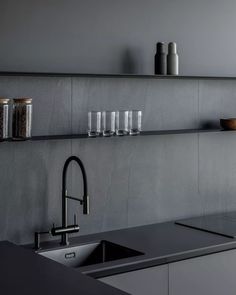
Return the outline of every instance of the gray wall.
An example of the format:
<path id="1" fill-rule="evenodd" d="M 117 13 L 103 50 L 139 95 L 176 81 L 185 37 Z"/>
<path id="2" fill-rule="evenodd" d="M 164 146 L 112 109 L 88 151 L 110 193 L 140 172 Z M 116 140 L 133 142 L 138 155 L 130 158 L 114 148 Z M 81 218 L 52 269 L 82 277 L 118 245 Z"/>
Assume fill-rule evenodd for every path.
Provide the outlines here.
<path id="1" fill-rule="evenodd" d="M 153 59 L 156 40 L 161 40 L 165 42 L 176 41 L 179 47 L 181 73 L 187 75 L 236 75 L 236 42 L 235 33 L 236 19 L 235 15 L 236 5 L 234 0 L 201 0 L 195 1 L 179 0 L 68 0 L 0 0 L 0 70 L 33 71 L 54 71 L 102 73 L 153 73 Z"/>
<path id="2" fill-rule="evenodd" d="M 199 134 L 134 137 L 35 142 L 5 143 L 0 144 L 0 240 L 6 239 L 19 243 L 32 242 L 34 230 L 47 229 L 54 223 L 60 226 L 61 196 L 61 180 L 62 168 L 66 158 L 72 154 L 79 156 L 84 162 L 88 176 L 89 192 L 91 199 L 91 215 L 83 216 L 77 204 L 72 202 L 69 208 L 71 219 L 74 213 L 79 212 L 80 234 L 84 234 L 138 225 L 177 219 L 178 218 L 236 209 L 236 159 L 235 152 L 236 138 L 234 133 L 218 133 L 214 134 Z M 87 111 L 91 109 L 141 109 L 144 114 L 143 130 L 191 128 L 197 128 L 207 124 L 218 126 L 218 118 L 226 116 L 236 116 L 236 84 L 234 80 L 165 80 L 82 78 L 56 78 L 0 77 L 0 96 L 14 97 L 19 96 L 31 96 L 34 100 L 34 135 L 86 132 Z M 76 167 L 72 166 L 68 183 L 70 193 L 77 196 L 81 193 L 81 177 Z"/>

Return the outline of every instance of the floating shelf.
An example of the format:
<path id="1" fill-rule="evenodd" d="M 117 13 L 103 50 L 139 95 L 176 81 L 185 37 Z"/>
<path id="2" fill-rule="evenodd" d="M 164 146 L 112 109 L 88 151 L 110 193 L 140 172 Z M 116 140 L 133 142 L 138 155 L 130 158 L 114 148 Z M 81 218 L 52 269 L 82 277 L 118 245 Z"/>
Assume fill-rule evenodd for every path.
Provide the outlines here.
<path id="1" fill-rule="evenodd" d="M 123 78 L 144 79 L 164 79 L 189 80 L 193 79 L 200 80 L 235 80 L 236 78 L 236 77 L 232 76 L 222 76 L 224 77 L 216 76 L 184 76 L 180 75 L 176 76 L 168 75 L 150 75 L 128 74 L 100 74 L 78 73 L 61 73 L 39 72 L 12 72 L 0 71 L 0 76 L 18 76 L 39 77 L 71 77 L 92 78 Z"/>
<path id="2" fill-rule="evenodd" d="M 189 134 L 207 133 L 230 132 L 236 132 L 234 131 L 228 131 L 217 129 L 180 129 L 178 130 L 167 130 L 147 131 L 143 131 L 139 134 L 141 135 L 133 136 L 119 136 L 105 137 L 101 136 L 97 137 L 90 137 L 86 134 L 78 134 L 58 135 L 50 135 L 34 136 L 30 139 L 27 141 L 39 141 L 56 140 L 60 140 L 81 139 L 101 139 L 122 138 L 133 138 L 143 136 L 153 136 L 168 135 Z M 9 139 L 4 141 L 5 142 L 22 142 L 21 140 L 17 140 Z"/>

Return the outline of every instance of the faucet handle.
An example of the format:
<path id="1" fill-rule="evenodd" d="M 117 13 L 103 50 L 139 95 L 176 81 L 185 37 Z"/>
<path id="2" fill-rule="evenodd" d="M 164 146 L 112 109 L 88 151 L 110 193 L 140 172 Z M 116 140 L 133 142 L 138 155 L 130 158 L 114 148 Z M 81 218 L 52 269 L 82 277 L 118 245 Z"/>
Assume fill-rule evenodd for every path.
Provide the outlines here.
<path id="1" fill-rule="evenodd" d="M 83 214 L 89 215 L 90 211 L 90 200 L 88 195 L 86 196 L 84 196 L 83 199 Z"/>
<path id="2" fill-rule="evenodd" d="M 40 232 L 35 232 L 35 236 L 33 237 L 35 237 L 34 242 L 34 248 L 35 250 L 39 250 L 40 248 Z"/>
<path id="3" fill-rule="evenodd" d="M 36 233 L 35 231 L 34 240 L 34 249 L 36 250 L 40 250 L 41 248 L 40 244 L 41 242 L 41 235 L 50 234 L 51 234 L 51 231 L 37 231 Z"/>
<path id="4" fill-rule="evenodd" d="M 78 215 L 74 214 L 74 225 L 77 225 L 77 216 Z"/>

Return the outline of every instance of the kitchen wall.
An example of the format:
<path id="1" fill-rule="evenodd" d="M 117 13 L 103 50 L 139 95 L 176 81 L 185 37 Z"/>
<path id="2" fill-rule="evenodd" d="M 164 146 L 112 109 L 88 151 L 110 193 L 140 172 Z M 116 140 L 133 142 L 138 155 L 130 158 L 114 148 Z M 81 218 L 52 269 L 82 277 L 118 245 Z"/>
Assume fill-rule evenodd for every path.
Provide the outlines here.
<path id="1" fill-rule="evenodd" d="M 236 61 L 235 57 L 236 47 L 235 29 L 236 23 L 235 13 L 236 9 L 236 2 L 232 0 L 200 0 L 196 1 L 183 0 L 55 0 L 0 0 L 0 70 L 33 71 L 83 72 L 98 73 L 153 73 L 153 59 L 156 41 L 161 40 L 165 42 L 176 41 L 179 47 L 181 73 L 187 75 L 213 75 L 220 76 L 236 75 Z"/>
<path id="2" fill-rule="evenodd" d="M 74 213 L 79 213 L 80 234 L 84 234 L 199 215 L 236 209 L 236 158 L 234 154 L 236 139 L 233 133 L 196 134 L 73 140 L 9 143 L 0 143 L 0 240 L 7 239 L 17 243 L 33 242 L 33 231 L 51 228 L 53 222 L 60 226 L 61 218 L 61 188 L 62 168 L 66 158 L 73 154 L 79 156 L 83 161 L 87 170 L 91 208 L 91 216 L 83 216 L 81 207 L 71 201 L 69 208 L 71 223 Z M 32 71 L 106 73 L 153 73 L 153 60 L 156 40 L 175 41 L 179 44 L 180 62 L 180 73 L 187 75 L 236 76 L 236 42 L 231 33 L 235 25 L 236 2 L 232 0 L 221 1 L 153 0 L 99 0 L 40 0 L 0 0 L 0 71 Z M 112 78 L 56 78 L 8 77 L 0 76 L 0 96 L 12 97 L 29 96 L 34 100 L 33 135 L 62 134 L 86 132 L 88 109 L 141 109 L 144 115 L 143 130 L 219 127 L 219 117 L 236 117 L 236 80 L 171 80 Z M 69 192 L 74 195 L 81 195 L 81 175 L 76 166 L 72 165 L 69 172 L 68 182 Z"/>
<path id="3" fill-rule="evenodd" d="M 234 133 L 220 133 L 215 133 L 135 137 L 90 139 L 32 142 L 0 143 L 0 240 L 6 239 L 18 243 L 33 242 L 33 231 L 47 229 L 55 222 L 59 226 L 61 221 L 61 188 L 62 168 L 66 158 L 73 154 L 81 158 L 87 169 L 89 193 L 91 200 L 91 215 L 82 216 L 82 208 L 72 201 L 69 208 L 71 223 L 74 213 L 78 213 L 78 218 L 81 229 L 80 234 L 85 234 L 132 226 L 154 223 L 186 217 L 236 209 L 236 158 L 235 154 L 236 138 Z M 218 119 L 222 117 L 234 117 L 236 112 L 236 80 L 172 80 L 109 78 L 60 78 L 0 77 L 0 95 L 9 97 L 28 96 L 33 98 L 34 110 L 33 131 L 34 135 L 78 133 L 86 131 L 87 119 L 87 111 L 93 109 L 141 109 L 144 115 L 143 130 L 194 128 L 206 126 L 218 126 Z M 68 179 L 69 193 L 78 197 L 81 193 L 81 176 L 77 167 L 72 165 Z"/>

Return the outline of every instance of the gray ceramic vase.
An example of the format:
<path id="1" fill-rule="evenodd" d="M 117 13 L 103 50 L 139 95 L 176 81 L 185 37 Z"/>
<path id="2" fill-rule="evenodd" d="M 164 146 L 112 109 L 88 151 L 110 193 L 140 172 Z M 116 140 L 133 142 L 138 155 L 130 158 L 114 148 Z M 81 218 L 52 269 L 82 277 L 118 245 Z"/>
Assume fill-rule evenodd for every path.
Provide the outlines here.
<path id="1" fill-rule="evenodd" d="M 170 75 L 179 75 L 179 58 L 177 52 L 177 47 L 176 43 L 172 42 L 168 44 L 167 66 L 167 74 Z"/>

